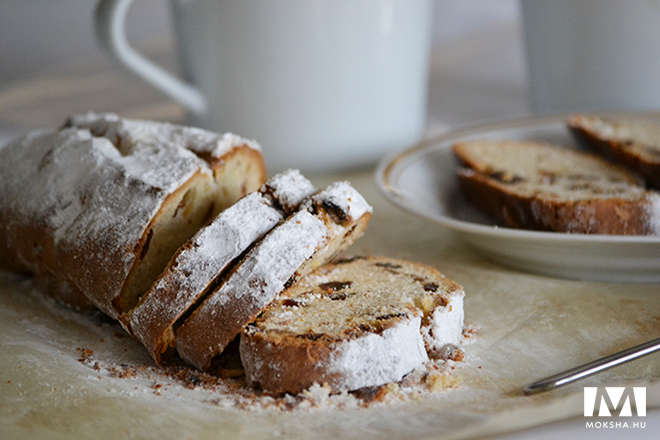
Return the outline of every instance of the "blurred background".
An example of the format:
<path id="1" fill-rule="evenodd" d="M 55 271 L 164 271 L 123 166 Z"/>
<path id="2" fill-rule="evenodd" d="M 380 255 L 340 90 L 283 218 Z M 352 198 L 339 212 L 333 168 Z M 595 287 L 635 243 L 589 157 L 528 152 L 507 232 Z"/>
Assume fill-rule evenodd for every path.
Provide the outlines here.
<path id="1" fill-rule="evenodd" d="M 471 0 L 467 2 L 448 0 L 435 0 L 434 41 L 431 73 L 428 134 L 483 120 L 523 116 L 530 112 L 526 92 L 526 70 L 518 0 Z M 97 71 L 106 63 L 110 65 L 97 44 L 93 30 L 93 15 L 96 2 L 91 0 L 1 0 L 0 9 L 0 90 L 9 88 L 17 90 L 25 82 L 36 76 L 65 71 L 75 64 L 96 63 Z M 130 42 L 139 49 L 151 53 L 159 54 L 158 61 L 172 69 L 176 66 L 174 42 L 171 31 L 168 2 L 161 0 L 138 0 L 133 5 L 128 16 L 128 34 Z M 139 81 L 122 71 L 123 81 Z"/>

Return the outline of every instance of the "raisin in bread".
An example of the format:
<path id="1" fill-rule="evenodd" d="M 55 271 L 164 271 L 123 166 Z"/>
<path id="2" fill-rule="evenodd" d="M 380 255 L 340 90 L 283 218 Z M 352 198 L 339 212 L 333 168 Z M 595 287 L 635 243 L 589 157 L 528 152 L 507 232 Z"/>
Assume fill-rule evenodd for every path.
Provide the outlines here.
<path id="1" fill-rule="evenodd" d="M 302 207 L 269 233 L 248 252 L 223 280 L 220 284 L 177 330 L 175 335 L 177 351 L 181 358 L 202 370 L 208 370 L 212 365 L 213 361 L 258 314 L 286 287 L 346 249 L 363 233 L 370 218 L 372 209 L 355 189 L 346 182 L 338 182 L 311 197 Z"/>
<path id="2" fill-rule="evenodd" d="M 270 178 L 259 192 L 250 193 L 222 212 L 209 224 L 203 228 L 177 252 L 156 282 L 142 298 L 138 306 L 120 319 L 129 332 L 142 342 L 156 363 L 160 364 L 174 352 L 176 326 L 195 305 L 202 301 L 220 275 L 255 242 L 266 234 L 315 191 L 314 186 L 296 170 L 290 170 Z"/>
<path id="3" fill-rule="evenodd" d="M 447 345 L 462 342 L 464 290 L 432 268 L 410 262 L 380 257 L 344 259 L 321 267 L 285 290 L 241 335 L 240 352 L 248 383 L 271 393 L 301 392 L 315 383 L 328 386 L 334 393 L 399 381 L 405 375 L 428 360 L 427 351 L 433 356 L 440 356 Z"/>
<path id="4" fill-rule="evenodd" d="M 529 141 L 496 141 L 477 140 L 455 144 L 452 151 L 464 166 L 458 173 L 461 189 L 468 200 L 506 226 L 518 228 L 575 233 L 596 234 L 660 235 L 660 194 L 646 190 L 631 173 L 594 155 L 545 143 Z"/>
<path id="5" fill-rule="evenodd" d="M 239 193 L 226 193 L 217 185 L 215 177 L 225 166 L 215 169 L 191 150 L 173 142 L 150 143 L 97 136 L 87 128 L 69 127 L 54 131 L 36 131 L 14 141 L 1 150 L 0 173 L 3 177 L 0 184 L 0 265 L 5 269 L 33 273 L 37 279 L 73 303 L 81 295 L 114 319 L 132 308 L 164 268 L 176 250 L 210 219 L 217 207 L 233 203 Z M 252 161 L 251 174 L 242 178 L 241 193 L 257 190 L 264 180 L 263 161 L 258 150 L 249 146 L 250 153 L 239 153 L 247 143 L 235 138 L 217 150 L 225 149 L 228 158 L 238 155 L 242 161 Z"/>
<path id="6" fill-rule="evenodd" d="M 579 143 L 602 155 L 627 167 L 642 176 L 650 187 L 660 190 L 660 124 L 640 119 L 619 119 L 603 118 L 595 115 L 577 114 L 569 117 L 566 122 L 571 131 Z"/>

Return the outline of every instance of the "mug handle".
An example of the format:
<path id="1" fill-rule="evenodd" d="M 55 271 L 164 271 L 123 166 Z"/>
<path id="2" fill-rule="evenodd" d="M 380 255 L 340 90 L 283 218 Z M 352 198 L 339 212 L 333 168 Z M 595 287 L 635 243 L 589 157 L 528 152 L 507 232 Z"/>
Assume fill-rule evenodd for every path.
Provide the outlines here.
<path id="1" fill-rule="evenodd" d="M 95 17 L 95 30 L 101 46 L 106 50 L 124 67 L 177 102 L 196 114 L 204 114 L 207 109 L 207 102 L 205 96 L 194 86 L 183 81 L 135 51 L 128 43 L 125 31 L 125 25 L 128 9 L 134 0 L 100 0 L 97 5 Z"/>

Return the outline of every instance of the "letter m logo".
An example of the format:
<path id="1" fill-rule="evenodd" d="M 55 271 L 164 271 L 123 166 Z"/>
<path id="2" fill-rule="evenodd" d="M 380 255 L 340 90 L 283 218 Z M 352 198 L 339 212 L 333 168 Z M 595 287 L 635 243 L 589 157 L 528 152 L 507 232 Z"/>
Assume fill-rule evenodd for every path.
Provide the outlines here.
<path id="1" fill-rule="evenodd" d="M 632 407 L 636 408 L 637 416 L 646 416 L 646 387 L 584 387 L 584 417 L 591 417 L 595 415 L 601 417 L 611 417 L 613 414 L 621 417 L 632 417 Z"/>

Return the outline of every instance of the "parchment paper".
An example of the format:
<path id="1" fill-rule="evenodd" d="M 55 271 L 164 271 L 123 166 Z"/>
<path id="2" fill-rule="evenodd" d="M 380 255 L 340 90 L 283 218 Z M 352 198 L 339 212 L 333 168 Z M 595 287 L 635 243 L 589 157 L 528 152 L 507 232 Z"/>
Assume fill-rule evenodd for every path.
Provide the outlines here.
<path id="1" fill-rule="evenodd" d="M 376 209 L 368 232 L 349 251 L 353 254 L 377 254 L 419 261 L 433 266 L 463 286 L 466 292 L 466 324 L 478 327 L 477 337 L 464 347 L 467 359 L 451 373 L 459 386 L 417 400 L 399 401 L 367 408 L 337 409 L 315 408 L 291 411 L 255 410 L 219 406 L 217 392 L 170 384 L 159 389 L 150 377 L 116 378 L 80 362 L 82 348 L 93 350 L 95 359 L 111 364 L 154 365 L 137 341 L 124 337 L 117 325 L 99 322 L 57 306 L 35 292 L 29 280 L 0 278 L 0 421 L 5 439 L 30 438 L 56 439 L 137 438 L 178 439 L 234 438 L 256 440 L 265 438 L 318 439 L 424 438 L 435 439 L 466 438 L 511 431 L 583 414 L 583 386 L 634 384 L 647 387 L 647 408 L 660 406 L 660 362 L 655 354 L 555 391 L 534 396 L 522 395 L 522 388 L 530 382 L 660 336 L 660 285 L 588 283 L 549 278 L 512 271 L 486 261 L 441 227 L 393 208 L 375 189 L 370 171 L 341 175 L 352 182 Z M 315 176 L 312 180 L 320 187 L 337 177 Z"/>

